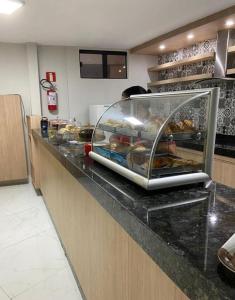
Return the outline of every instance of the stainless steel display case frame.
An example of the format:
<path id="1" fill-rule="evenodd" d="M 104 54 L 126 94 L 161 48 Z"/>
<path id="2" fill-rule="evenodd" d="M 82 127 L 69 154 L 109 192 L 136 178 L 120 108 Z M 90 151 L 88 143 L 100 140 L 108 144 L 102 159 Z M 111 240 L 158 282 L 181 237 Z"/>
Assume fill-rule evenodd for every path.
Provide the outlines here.
<path id="1" fill-rule="evenodd" d="M 154 158 L 155 151 L 165 126 L 170 122 L 171 116 L 179 110 L 184 105 L 194 100 L 203 96 L 209 96 L 208 103 L 207 120 L 208 124 L 206 144 L 204 149 L 203 158 L 205 165 L 203 172 L 176 175 L 160 178 L 150 178 L 151 169 L 149 166 L 147 177 L 145 177 L 110 160 L 92 151 L 89 154 L 91 158 L 130 180 L 139 185 L 147 190 L 152 190 L 166 188 L 173 186 L 178 186 L 187 184 L 191 184 L 199 182 L 204 182 L 206 186 L 211 181 L 212 167 L 214 151 L 217 120 L 217 112 L 219 100 L 220 89 L 216 87 L 217 88 L 200 89 L 194 90 L 180 91 L 161 93 L 145 94 L 132 96 L 131 99 L 152 98 L 163 97 L 161 96 L 173 97 L 177 95 L 189 95 L 193 93 L 194 95 L 185 101 L 175 109 L 163 123 L 157 135 L 153 145 L 150 157 L 150 165 Z M 97 129 L 99 122 L 106 112 L 105 112 L 98 121 L 95 129 Z M 114 102 L 106 111 L 111 107 L 117 104 L 119 102 Z M 94 135 L 93 133 L 92 144 L 94 139 Z"/>

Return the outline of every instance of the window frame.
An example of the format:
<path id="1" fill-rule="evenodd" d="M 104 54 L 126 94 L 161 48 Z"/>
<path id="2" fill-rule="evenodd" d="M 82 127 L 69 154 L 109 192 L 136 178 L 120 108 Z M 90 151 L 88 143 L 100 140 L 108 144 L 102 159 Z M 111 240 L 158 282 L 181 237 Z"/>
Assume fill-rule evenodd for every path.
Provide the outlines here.
<path id="1" fill-rule="evenodd" d="M 127 52 L 125 51 L 117 51 L 99 50 L 91 50 L 79 49 L 79 56 L 80 74 L 80 78 L 83 79 L 120 79 L 120 80 L 124 79 L 128 79 L 128 73 L 127 56 Z M 103 77 L 82 77 L 81 66 L 81 62 L 80 55 L 82 54 L 97 54 L 102 55 L 102 63 L 103 73 Z M 110 55 L 120 55 L 125 57 L 126 75 L 125 77 L 121 78 L 111 78 L 107 77 L 108 75 L 108 71 L 107 56 Z"/>

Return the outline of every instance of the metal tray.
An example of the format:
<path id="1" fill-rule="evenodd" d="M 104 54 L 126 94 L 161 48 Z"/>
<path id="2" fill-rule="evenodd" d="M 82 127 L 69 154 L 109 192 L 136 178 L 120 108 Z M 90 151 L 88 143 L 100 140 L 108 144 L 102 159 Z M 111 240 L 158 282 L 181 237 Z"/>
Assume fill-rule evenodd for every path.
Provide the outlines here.
<path id="1" fill-rule="evenodd" d="M 179 175 L 193 173 L 201 171 L 197 167 L 197 166 L 180 166 L 178 167 L 172 167 L 170 168 L 166 167 L 157 169 L 153 169 L 152 172 L 152 177 L 157 178 L 169 176 Z M 200 164 L 198 164 L 198 166 L 199 168 Z"/>
<path id="2" fill-rule="evenodd" d="M 116 152 L 116 151 L 101 147 L 94 146 L 94 151 L 98 154 L 115 162 L 123 166 L 127 167 L 127 165 L 126 154 L 124 153 Z"/>
<path id="3" fill-rule="evenodd" d="M 184 174 L 193 173 L 201 171 L 202 167 L 202 164 L 198 163 L 197 165 L 193 166 L 188 165 L 175 167 L 165 167 L 152 169 L 152 177 L 155 178 L 159 178 L 169 176 L 180 175 Z M 134 164 L 132 166 L 132 170 L 142 175 L 146 175 L 147 173 L 147 169 L 140 165 Z M 169 154 L 165 154 L 164 153 L 160 154 L 155 154 L 155 157 L 168 157 L 178 159 L 180 160 L 181 158 L 177 156 Z"/>
<path id="4" fill-rule="evenodd" d="M 192 132 L 183 132 L 173 133 L 168 135 L 164 135 L 161 137 L 161 141 L 179 141 L 192 140 L 196 140 L 197 138 L 197 134 L 201 133 L 201 139 L 204 135 L 204 133 L 202 132 L 194 131 Z M 141 133 L 141 137 L 144 139 L 153 141 L 154 140 L 156 139 L 156 135 L 146 132 L 142 131 Z"/>
<path id="5" fill-rule="evenodd" d="M 115 133 L 117 129 L 116 127 L 111 126 L 104 124 L 99 124 L 99 129 L 101 129 L 105 131 Z"/>
<path id="6" fill-rule="evenodd" d="M 117 129 L 116 127 L 116 132 L 123 135 L 131 137 L 138 137 L 139 135 L 139 131 L 134 129 L 129 128 L 125 128 L 119 127 Z"/>

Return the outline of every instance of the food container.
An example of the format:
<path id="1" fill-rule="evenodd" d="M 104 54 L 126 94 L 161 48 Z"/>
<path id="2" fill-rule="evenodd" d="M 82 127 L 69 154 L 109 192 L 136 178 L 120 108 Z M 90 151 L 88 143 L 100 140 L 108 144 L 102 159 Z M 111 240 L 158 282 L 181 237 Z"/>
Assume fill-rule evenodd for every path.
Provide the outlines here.
<path id="1" fill-rule="evenodd" d="M 59 146 L 59 150 L 67 157 L 67 156 L 70 157 L 75 158 L 79 157 L 83 157 L 84 155 L 84 143 L 80 143 L 73 141 L 75 142 L 68 142 Z"/>
<path id="2" fill-rule="evenodd" d="M 79 141 L 79 137 L 80 127 L 77 127 L 74 123 L 63 120 L 53 120 L 51 121 L 50 122 L 50 135 L 49 133 L 50 139 L 51 141 L 56 143 L 58 144 L 62 144 L 66 143 L 70 141 Z"/>
<path id="3" fill-rule="evenodd" d="M 79 133 L 79 137 L 80 141 L 89 142 L 91 141 L 92 137 L 92 136 L 94 129 L 93 127 L 81 127 L 81 129 Z"/>

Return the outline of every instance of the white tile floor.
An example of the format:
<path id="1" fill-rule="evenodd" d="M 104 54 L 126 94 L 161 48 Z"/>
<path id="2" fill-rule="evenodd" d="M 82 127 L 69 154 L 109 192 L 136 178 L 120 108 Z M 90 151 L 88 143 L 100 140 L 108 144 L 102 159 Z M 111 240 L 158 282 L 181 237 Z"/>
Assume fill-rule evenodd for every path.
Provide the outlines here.
<path id="1" fill-rule="evenodd" d="M 0 300 L 7 300 L 11 299 L 18 300 L 82 300 L 80 293 L 69 265 L 45 206 L 42 197 L 37 196 L 31 184 L 6 187 L 0 187 Z"/>

